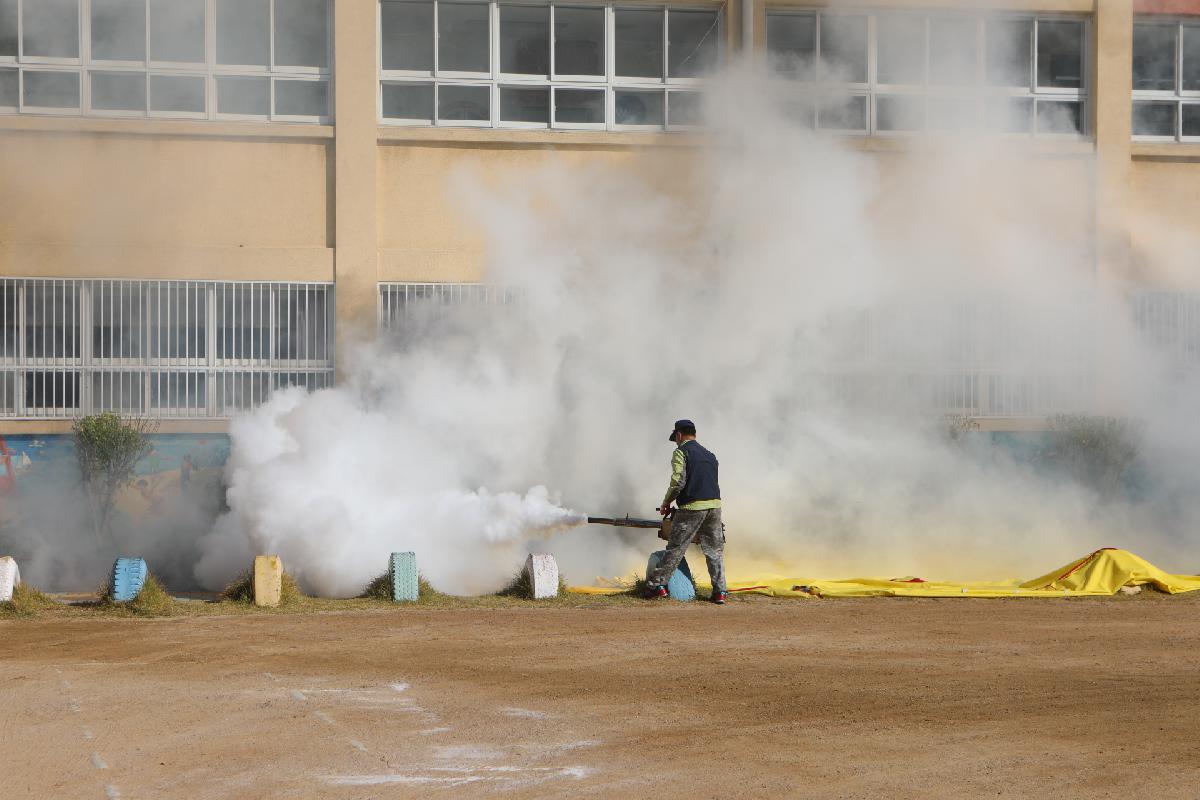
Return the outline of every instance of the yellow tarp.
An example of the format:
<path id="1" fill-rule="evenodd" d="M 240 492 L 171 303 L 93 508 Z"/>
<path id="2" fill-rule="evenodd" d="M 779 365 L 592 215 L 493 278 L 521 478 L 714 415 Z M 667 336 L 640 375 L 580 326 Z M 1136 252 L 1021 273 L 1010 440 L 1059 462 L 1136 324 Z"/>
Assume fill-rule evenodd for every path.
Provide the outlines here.
<path id="1" fill-rule="evenodd" d="M 729 581 L 730 593 L 759 594 L 778 597 L 853 597 L 876 596 L 943 597 L 1056 597 L 1113 595 L 1123 587 L 1149 584 L 1161 591 L 1171 594 L 1200 590 L 1200 576 L 1177 575 L 1166 573 L 1133 553 L 1115 548 L 1103 548 L 1035 579 L 1023 582 L 1011 581 L 957 583 L 926 581 L 914 578 L 899 579 L 861 578 L 842 580 L 823 580 L 766 575 Z M 572 592 L 594 594 L 611 594 L 629 590 L 630 585 L 611 581 L 607 586 L 571 587 Z"/>

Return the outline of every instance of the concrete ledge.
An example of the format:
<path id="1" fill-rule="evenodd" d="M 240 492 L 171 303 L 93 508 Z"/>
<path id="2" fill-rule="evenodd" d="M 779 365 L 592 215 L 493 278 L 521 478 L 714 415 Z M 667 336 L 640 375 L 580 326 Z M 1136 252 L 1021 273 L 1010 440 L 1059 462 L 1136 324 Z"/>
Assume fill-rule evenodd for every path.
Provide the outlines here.
<path id="1" fill-rule="evenodd" d="M 67 435 L 71 433 L 72 419 L 32 419 L 30 420 L 0 420 L 0 436 L 19 435 Z M 199 419 L 189 420 L 163 419 L 159 424 L 155 434 L 228 434 L 229 423 L 228 419 Z"/>
<path id="2" fill-rule="evenodd" d="M 0 244 L 0 274 L 20 277 L 102 278 L 200 280 L 266 280 L 334 282 L 334 249 L 329 247 L 269 247 L 248 245 L 187 246 L 129 243 L 50 243 L 7 241 Z"/>
<path id="3" fill-rule="evenodd" d="M 164 119 L 119 119 L 84 117 L 68 117 L 0 114 L 0 135 L 7 131 L 38 131 L 73 134 L 89 134 L 139 136 L 172 136 L 188 138 L 214 138 L 297 140 L 327 140 L 335 138 L 333 125 Z"/>
<path id="4" fill-rule="evenodd" d="M 1200 143 L 1152 142 L 1135 142 L 1131 145 L 1131 153 L 1134 160 L 1185 161 L 1200 161 Z"/>
<path id="5" fill-rule="evenodd" d="M 463 127 L 393 126 L 381 125 L 378 129 L 378 141 L 381 145 L 402 144 L 437 146 L 452 146 L 475 145 L 502 147 L 545 147 L 549 146 L 599 148 L 683 147 L 699 145 L 701 137 L 693 133 L 597 131 L 585 131 L 542 129 L 508 129 Z"/>

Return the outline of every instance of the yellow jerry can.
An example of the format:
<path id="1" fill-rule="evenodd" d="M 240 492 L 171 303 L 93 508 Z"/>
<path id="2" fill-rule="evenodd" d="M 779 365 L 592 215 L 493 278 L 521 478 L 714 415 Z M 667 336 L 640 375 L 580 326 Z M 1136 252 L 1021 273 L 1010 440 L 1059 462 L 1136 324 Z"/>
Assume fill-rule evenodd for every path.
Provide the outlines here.
<path id="1" fill-rule="evenodd" d="M 254 567 L 254 601 L 256 606 L 265 607 L 276 607 L 280 604 L 281 598 L 283 566 L 279 556 L 272 556 L 260 555 L 255 558 Z"/>

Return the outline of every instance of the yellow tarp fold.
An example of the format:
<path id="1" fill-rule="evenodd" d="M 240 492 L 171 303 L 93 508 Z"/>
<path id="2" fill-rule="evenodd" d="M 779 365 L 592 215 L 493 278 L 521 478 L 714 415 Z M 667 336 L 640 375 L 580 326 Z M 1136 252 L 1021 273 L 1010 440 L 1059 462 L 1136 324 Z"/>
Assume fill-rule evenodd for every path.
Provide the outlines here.
<path id="1" fill-rule="evenodd" d="M 769 575 L 731 580 L 729 586 L 730 593 L 737 593 L 799 598 L 886 596 L 930 597 L 1056 597 L 1113 595 L 1123 587 L 1149 584 L 1161 591 L 1172 594 L 1200 590 L 1200 576 L 1174 575 L 1163 571 L 1133 553 L 1115 548 L 1103 548 L 1033 580 L 959 583 L 926 581 L 916 578 L 897 579 L 857 578 L 842 580 L 822 580 Z M 607 586 L 571 587 L 572 593 L 611 594 L 629 590 L 630 585 L 611 581 Z"/>

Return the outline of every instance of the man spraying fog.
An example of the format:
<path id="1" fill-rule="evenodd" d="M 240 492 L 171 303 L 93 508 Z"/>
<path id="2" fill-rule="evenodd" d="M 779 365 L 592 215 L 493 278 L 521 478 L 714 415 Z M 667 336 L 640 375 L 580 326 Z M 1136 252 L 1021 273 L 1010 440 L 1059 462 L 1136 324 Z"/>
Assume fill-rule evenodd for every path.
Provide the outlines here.
<path id="1" fill-rule="evenodd" d="M 646 598 L 651 599 L 668 596 L 666 585 L 677 568 L 690 542 L 697 541 L 706 560 L 712 586 L 711 602 L 724 605 L 727 595 L 723 563 L 724 529 L 721 519 L 721 503 L 718 479 L 718 461 L 714 454 L 699 444 L 694 423 L 685 419 L 676 422 L 670 438 L 677 446 L 672 456 L 672 473 L 670 485 L 658 512 L 665 516 L 671 513 L 672 501 L 677 504 L 665 553 L 659 564 L 647 577 Z"/>

